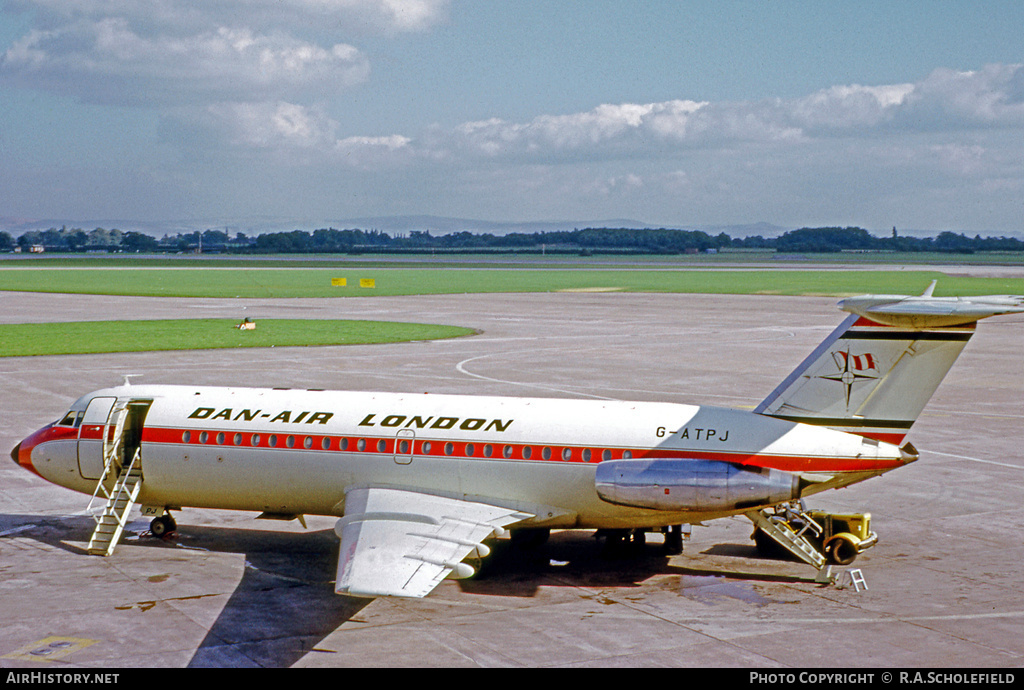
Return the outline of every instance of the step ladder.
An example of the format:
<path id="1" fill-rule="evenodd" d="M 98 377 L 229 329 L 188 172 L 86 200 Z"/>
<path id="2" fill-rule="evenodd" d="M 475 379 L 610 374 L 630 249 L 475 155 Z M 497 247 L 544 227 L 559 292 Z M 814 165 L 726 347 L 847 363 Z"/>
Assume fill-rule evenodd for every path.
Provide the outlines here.
<path id="1" fill-rule="evenodd" d="M 128 516 L 141 490 L 142 484 L 142 470 L 140 460 L 140 450 L 137 449 L 130 463 L 122 467 L 115 482 L 108 493 L 102 478 L 97 488 L 97 494 L 101 491 L 108 497 L 102 512 L 93 516 L 97 523 L 87 548 L 89 554 L 107 556 L 112 554 L 127 523 Z"/>
<path id="2" fill-rule="evenodd" d="M 812 543 L 803 536 L 804 530 L 797 532 L 792 529 L 786 520 L 780 516 L 771 514 L 765 509 L 744 513 L 750 520 L 767 535 L 796 557 L 821 571 L 826 567 L 826 558 Z M 816 525 L 810 518 L 806 516 L 807 525 Z"/>
<path id="3" fill-rule="evenodd" d="M 860 569 L 851 569 L 844 574 L 848 576 L 850 583 L 854 588 L 856 592 L 860 592 L 862 590 L 868 590 L 868 588 L 865 577 Z"/>

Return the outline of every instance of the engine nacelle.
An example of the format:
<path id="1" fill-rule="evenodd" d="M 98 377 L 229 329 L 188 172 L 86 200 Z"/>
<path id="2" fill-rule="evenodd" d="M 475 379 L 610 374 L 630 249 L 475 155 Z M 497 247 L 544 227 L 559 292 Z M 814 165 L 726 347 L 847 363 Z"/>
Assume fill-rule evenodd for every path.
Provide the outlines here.
<path id="1" fill-rule="evenodd" d="M 614 504 L 651 509 L 680 511 L 691 510 L 711 511 L 751 508 L 782 503 L 798 498 L 800 489 L 798 475 L 780 470 L 743 466 L 721 461 L 689 459 L 654 459 L 650 460 L 619 460 L 602 462 L 597 466 L 595 482 L 597 491 L 601 499 Z"/>

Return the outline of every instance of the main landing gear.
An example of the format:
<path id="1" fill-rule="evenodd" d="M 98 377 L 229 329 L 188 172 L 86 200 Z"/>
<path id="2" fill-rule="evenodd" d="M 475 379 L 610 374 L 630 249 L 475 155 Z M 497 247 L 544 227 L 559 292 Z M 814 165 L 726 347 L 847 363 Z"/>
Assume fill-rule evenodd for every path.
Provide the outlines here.
<path id="1" fill-rule="evenodd" d="M 604 550 L 607 555 L 614 556 L 635 555 L 643 552 L 646 542 L 646 536 L 648 532 L 660 532 L 664 535 L 663 554 L 669 556 L 682 554 L 684 540 L 690 537 L 689 525 L 672 525 L 658 528 L 614 529 L 600 529 L 595 532 L 595 538 L 605 540 Z"/>
<path id="2" fill-rule="evenodd" d="M 170 513 L 166 513 L 153 519 L 150 524 L 150 531 L 153 536 L 159 538 L 163 538 L 176 531 L 177 527 L 176 522 Z"/>

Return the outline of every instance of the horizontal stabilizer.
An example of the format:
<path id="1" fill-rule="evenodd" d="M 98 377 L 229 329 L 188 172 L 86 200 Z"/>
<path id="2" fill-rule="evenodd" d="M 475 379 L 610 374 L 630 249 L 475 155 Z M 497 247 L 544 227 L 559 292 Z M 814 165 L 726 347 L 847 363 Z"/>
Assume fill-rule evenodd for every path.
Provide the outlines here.
<path id="1" fill-rule="evenodd" d="M 934 297 L 932 293 L 935 285 L 934 281 L 921 296 L 893 295 L 864 295 L 848 298 L 839 302 L 839 307 L 843 310 L 863 317 L 880 324 L 908 328 L 940 328 L 967 324 L 992 316 L 1014 313 L 1024 313 L 1024 296 L 1014 295 L 995 295 L 964 297 Z"/>

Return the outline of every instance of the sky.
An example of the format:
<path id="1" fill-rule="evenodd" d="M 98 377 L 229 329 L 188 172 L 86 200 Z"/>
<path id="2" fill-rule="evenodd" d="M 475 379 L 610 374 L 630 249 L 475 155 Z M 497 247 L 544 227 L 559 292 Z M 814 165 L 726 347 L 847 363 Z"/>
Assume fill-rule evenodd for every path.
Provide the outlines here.
<path id="1" fill-rule="evenodd" d="M 244 225 L 248 220 L 276 220 L 311 229 L 334 219 L 406 215 L 429 215 L 503 221 L 627 219 L 680 228 L 766 223 L 787 227 L 834 225 L 1024 236 L 1024 4 L 1018 0 L 863 2 L 708 0 L 36 0 L 0 0 L 0 220 L 99 219 Z"/>

